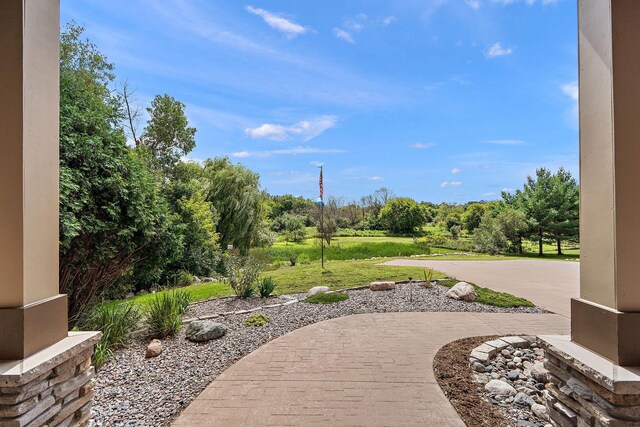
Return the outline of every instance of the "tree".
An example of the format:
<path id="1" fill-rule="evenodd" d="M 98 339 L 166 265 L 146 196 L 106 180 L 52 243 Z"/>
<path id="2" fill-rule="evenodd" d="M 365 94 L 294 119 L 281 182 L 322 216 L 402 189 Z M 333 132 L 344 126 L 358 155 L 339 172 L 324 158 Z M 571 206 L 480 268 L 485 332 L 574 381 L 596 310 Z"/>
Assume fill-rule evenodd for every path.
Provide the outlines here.
<path id="1" fill-rule="evenodd" d="M 203 177 L 206 181 L 206 200 L 214 207 L 220 218 L 217 227 L 223 249 L 232 244 L 239 249 L 242 254 L 248 253 L 251 243 L 257 236 L 261 228 L 265 226 L 263 195 L 259 188 L 259 175 L 239 164 L 232 164 L 227 157 L 205 160 L 203 168 Z"/>
<path id="2" fill-rule="evenodd" d="M 155 160 L 155 165 L 162 171 L 166 173 L 185 155 L 192 151 L 195 146 L 195 137 L 196 129 L 188 126 L 188 120 L 184 111 L 185 105 L 166 94 L 164 95 L 156 95 L 147 111 L 150 117 L 140 139 L 140 146 L 148 150 Z"/>
<path id="3" fill-rule="evenodd" d="M 462 219 L 464 226 L 467 231 L 472 232 L 479 226 L 486 209 L 484 205 L 479 203 L 472 203 L 466 208 L 465 212 L 462 217 Z"/>
<path id="4" fill-rule="evenodd" d="M 122 117 L 120 98 L 112 96 L 108 88 L 114 77 L 112 73 L 113 67 L 91 42 L 82 39 L 83 28 L 72 24 L 61 33 L 60 85 L 60 291 L 69 295 L 69 313 L 72 318 L 93 301 L 144 258 L 150 256 L 149 249 L 171 236 L 171 223 L 164 200 L 160 196 L 154 179 L 134 151 L 127 147 L 123 129 L 118 126 Z M 171 253 L 167 258 L 158 262 L 171 262 Z"/>
<path id="5" fill-rule="evenodd" d="M 521 240 L 522 234 L 527 228 L 524 213 L 508 208 L 494 216 L 491 211 L 487 211 L 483 217 L 478 227 L 473 234 L 473 242 L 477 251 L 489 253 L 493 255 L 507 251 L 512 247 L 518 247 L 521 254 Z"/>
<path id="6" fill-rule="evenodd" d="M 556 241 L 557 247 L 557 254 L 562 256 L 561 243 L 564 240 L 577 240 L 579 236 L 579 188 L 575 180 L 568 171 L 560 168 L 554 176 L 552 194 L 552 200 L 556 211 L 556 215 L 553 222 L 550 226 L 550 235 Z"/>
<path id="7" fill-rule="evenodd" d="M 517 251 L 519 254 L 523 254 L 522 245 L 522 239 L 527 230 L 528 226 L 525 215 L 523 212 L 508 207 L 496 216 L 496 219 L 501 228 L 502 232 L 506 238 Z"/>
<path id="8" fill-rule="evenodd" d="M 387 229 L 397 233 L 411 233 L 415 232 L 417 228 L 421 227 L 425 221 L 424 214 L 422 209 L 415 200 L 408 198 L 396 198 L 389 201 L 382 209 L 380 213 L 380 219 Z"/>
<path id="9" fill-rule="evenodd" d="M 328 245 L 330 245 L 333 237 L 338 229 L 338 222 L 341 208 L 343 203 L 341 199 L 330 196 L 322 210 L 319 206 L 317 209 L 318 214 L 317 229 L 323 239 L 324 238 Z M 321 224 L 320 217 L 321 212 L 324 212 L 323 221 Z"/>
<path id="10" fill-rule="evenodd" d="M 577 238 L 578 230 L 578 188 L 575 181 L 568 172 L 561 168 L 555 175 L 545 168 L 536 169 L 536 178 L 529 176 L 522 190 L 517 190 L 515 194 L 509 194 L 503 191 L 503 198 L 508 205 L 524 213 L 528 224 L 528 235 L 538 242 L 538 255 L 543 256 L 543 244 L 546 239 L 554 239 L 558 245 L 558 253 L 561 254 L 560 246 L 563 239 L 572 238 Z"/>
<path id="11" fill-rule="evenodd" d="M 302 241 L 306 237 L 305 226 L 305 219 L 303 216 L 286 213 L 275 219 L 272 225 L 272 230 L 282 233 L 286 242 L 292 241 L 297 242 Z"/>

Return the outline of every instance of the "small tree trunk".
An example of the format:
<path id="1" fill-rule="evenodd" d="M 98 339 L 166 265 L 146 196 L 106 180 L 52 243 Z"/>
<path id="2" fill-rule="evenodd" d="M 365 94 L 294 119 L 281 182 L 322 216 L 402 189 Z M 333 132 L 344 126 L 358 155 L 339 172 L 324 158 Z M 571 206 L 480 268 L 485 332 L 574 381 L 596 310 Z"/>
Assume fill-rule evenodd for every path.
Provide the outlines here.
<path id="1" fill-rule="evenodd" d="M 557 239 L 557 253 L 558 255 L 562 255 L 561 244 L 561 240 L 559 239 Z"/>
<path id="2" fill-rule="evenodd" d="M 541 227 L 539 230 L 539 255 L 540 257 L 543 256 L 543 232 Z"/>
<path id="3" fill-rule="evenodd" d="M 521 235 L 518 239 L 518 252 L 521 256 L 523 253 L 523 247 L 522 243 L 522 239 Z"/>

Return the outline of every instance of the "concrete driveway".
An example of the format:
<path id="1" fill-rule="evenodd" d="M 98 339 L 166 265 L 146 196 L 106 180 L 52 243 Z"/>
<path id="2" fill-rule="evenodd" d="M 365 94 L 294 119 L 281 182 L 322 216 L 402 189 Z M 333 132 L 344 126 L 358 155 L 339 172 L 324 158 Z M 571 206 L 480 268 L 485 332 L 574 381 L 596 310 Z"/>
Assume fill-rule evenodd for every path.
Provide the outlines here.
<path id="1" fill-rule="evenodd" d="M 417 266 L 437 270 L 457 279 L 468 281 L 498 291 L 507 292 L 527 299 L 539 306 L 566 317 L 570 318 L 570 299 L 579 297 L 579 262 L 573 262 L 534 260 L 473 261 L 419 260 L 399 259 L 384 263 L 384 265 L 403 266 Z"/>

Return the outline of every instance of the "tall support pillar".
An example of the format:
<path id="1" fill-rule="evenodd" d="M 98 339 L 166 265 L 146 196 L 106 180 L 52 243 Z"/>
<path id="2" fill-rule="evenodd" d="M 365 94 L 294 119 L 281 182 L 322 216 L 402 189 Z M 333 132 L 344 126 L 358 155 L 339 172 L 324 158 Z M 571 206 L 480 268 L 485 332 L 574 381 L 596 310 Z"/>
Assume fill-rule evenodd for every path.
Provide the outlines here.
<path id="1" fill-rule="evenodd" d="M 581 243 L 580 298 L 572 301 L 572 340 L 620 365 L 640 366 L 640 49 L 640 2 L 636 0 L 579 0 L 580 126 L 580 170 L 581 200 L 580 217 Z"/>
<path id="2" fill-rule="evenodd" d="M 67 296 L 59 294 L 58 263 L 58 179 L 59 159 L 58 150 L 59 126 L 59 0 L 3 0 L 0 4 L 0 142 L 0 360 L 22 359 L 67 337 Z"/>

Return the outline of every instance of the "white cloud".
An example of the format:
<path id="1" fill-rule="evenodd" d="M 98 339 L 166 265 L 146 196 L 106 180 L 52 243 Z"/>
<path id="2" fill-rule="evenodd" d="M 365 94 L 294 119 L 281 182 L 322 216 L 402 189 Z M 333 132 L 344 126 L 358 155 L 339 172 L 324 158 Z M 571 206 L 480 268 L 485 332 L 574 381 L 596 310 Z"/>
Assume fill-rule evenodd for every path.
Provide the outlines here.
<path id="1" fill-rule="evenodd" d="M 270 27 L 287 35 L 287 37 L 293 38 L 309 31 L 309 29 L 299 24 L 285 18 L 277 14 L 259 8 L 255 8 L 251 6 L 246 6 L 245 9 L 249 12 L 262 18 Z"/>
<path id="2" fill-rule="evenodd" d="M 384 181 L 384 178 L 380 176 L 374 176 L 367 178 L 372 181 Z"/>
<path id="3" fill-rule="evenodd" d="M 355 44 L 355 41 L 350 33 L 342 29 L 338 28 L 333 28 L 333 31 L 336 37 L 345 41 L 352 44 Z"/>
<path id="4" fill-rule="evenodd" d="M 515 189 L 511 188 L 504 188 L 500 191 L 508 193 L 512 193 L 515 192 Z"/>
<path id="5" fill-rule="evenodd" d="M 239 158 L 246 158 L 251 156 L 251 153 L 247 151 L 238 151 L 230 154 L 232 157 Z"/>
<path id="6" fill-rule="evenodd" d="M 456 187 L 458 187 L 462 185 L 462 182 L 456 181 L 443 181 L 440 185 L 441 188 Z"/>
<path id="7" fill-rule="evenodd" d="M 541 3 L 542 5 L 546 5 L 553 4 L 558 2 L 558 0 L 543 0 L 539 1 L 535 0 L 493 0 L 495 4 L 496 3 L 499 3 L 505 5 L 509 5 L 514 4 L 520 2 L 525 3 L 530 6 L 532 6 L 537 3 Z"/>
<path id="8" fill-rule="evenodd" d="M 397 21 L 397 18 L 394 16 L 389 16 L 381 20 L 383 26 L 387 26 Z"/>
<path id="9" fill-rule="evenodd" d="M 418 149 L 426 149 L 434 147 L 437 144 L 433 143 L 413 143 L 415 144 L 411 144 L 410 147 Z"/>
<path id="10" fill-rule="evenodd" d="M 485 56 L 489 58 L 493 58 L 503 56 L 510 55 L 514 52 L 512 48 L 504 48 L 501 44 L 500 42 L 496 42 L 490 47 L 488 49 L 485 53 Z"/>
<path id="11" fill-rule="evenodd" d="M 304 142 L 308 141 L 320 135 L 327 130 L 336 125 L 338 117 L 327 115 L 308 120 L 303 121 L 287 126 L 283 125 L 266 123 L 254 128 L 246 128 L 245 133 L 255 139 L 264 138 L 276 141 L 284 141 L 292 139 L 298 139 Z"/>
<path id="12" fill-rule="evenodd" d="M 576 81 L 562 85 L 561 89 L 564 94 L 572 99 L 573 105 L 569 113 L 571 118 L 572 123 L 578 126 L 579 120 L 579 86 L 577 81 Z"/>
<path id="13" fill-rule="evenodd" d="M 498 195 L 494 192 L 487 192 L 482 194 L 482 197 L 494 197 Z"/>
<path id="14" fill-rule="evenodd" d="M 466 4 L 470 7 L 475 10 L 477 10 L 479 9 L 481 5 L 479 0 L 465 0 Z"/>
<path id="15" fill-rule="evenodd" d="M 461 173 L 461 169 L 459 168 L 452 168 L 451 170 L 451 174 L 457 174 Z"/>
<path id="16" fill-rule="evenodd" d="M 486 141 L 487 144 L 500 145 L 523 145 L 526 143 L 525 142 L 521 140 L 511 139 L 502 139 L 498 140 L 492 140 Z"/>
<path id="17" fill-rule="evenodd" d="M 314 147 L 300 146 L 291 148 L 260 151 L 251 152 L 247 151 L 230 152 L 230 157 L 240 158 L 257 157 L 261 158 L 270 157 L 274 155 L 293 155 L 291 156 L 309 154 L 337 154 L 346 153 L 346 150 L 336 149 L 327 149 Z"/>
<path id="18" fill-rule="evenodd" d="M 322 162 L 317 161 L 314 161 L 310 162 L 311 165 L 317 167 L 323 166 L 325 164 Z"/>

